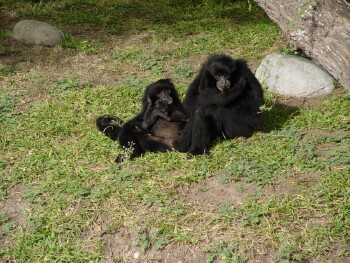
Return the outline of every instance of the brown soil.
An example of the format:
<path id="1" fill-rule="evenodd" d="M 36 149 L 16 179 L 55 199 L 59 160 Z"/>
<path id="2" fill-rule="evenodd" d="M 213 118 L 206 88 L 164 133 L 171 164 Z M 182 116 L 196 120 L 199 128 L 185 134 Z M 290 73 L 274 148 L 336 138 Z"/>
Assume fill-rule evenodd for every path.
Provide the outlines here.
<path id="1" fill-rule="evenodd" d="M 108 206 L 103 209 L 110 212 L 104 212 L 101 214 L 84 234 L 83 245 L 85 247 L 94 247 L 95 241 L 100 240 L 104 245 L 105 251 L 100 262 L 181 262 L 205 262 L 205 258 L 206 256 L 199 247 L 199 244 L 195 245 L 171 244 L 159 249 L 152 247 L 142 252 L 140 245 L 136 242 L 135 237 L 138 235 L 131 231 L 132 226 L 120 226 L 115 229 L 111 229 L 113 223 L 117 222 L 119 218 L 113 218 L 112 213 L 113 207 L 123 205 L 113 200 L 111 200 Z M 143 212 L 141 212 L 142 208 L 139 211 L 141 218 Z"/>
<path id="2" fill-rule="evenodd" d="M 251 195 L 259 188 L 248 184 L 244 184 L 240 187 L 243 189 L 238 189 L 236 183 L 232 182 L 225 184 L 219 182 L 221 177 L 219 173 L 218 173 L 212 177 L 208 178 L 202 183 L 192 185 L 186 189 L 182 188 L 179 190 L 179 194 L 186 200 L 191 200 L 196 203 L 202 206 L 216 206 L 222 204 L 232 204 L 233 206 L 237 206 L 241 205 L 244 201 L 250 198 Z"/>
<path id="3" fill-rule="evenodd" d="M 104 235 L 103 239 L 107 250 L 101 262 L 170 262 L 205 262 L 205 255 L 198 246 L 190 245 L 168 245 L 163 248 L 158 250 L 152 249 L 148 250 L 144 253 L 141 253 L 140 247 L 136 245 L 132 238 L 132 235 L 124 228 L 120 228 L 116 233 L 112 234 L 108 234 Z"/>
<path id="4" fill-rule="evenodd" d="M 9 193 L 6 200 L 0 202 L 0 211 L 7 216 L 8 220 L 7 224 L 8 223 L 12 224 L 14 231 L 15 231 L 25 224 L 27 220 L 27 214 L 29 214 L 31 210 L 31 205 L 25 200 L 21 196 L 24 189 L 23 185 L 18 185 L 9 190 Z M 10 238 L 6 235 L 2 236 L 0 234 L 0 246 L 9 245 L 11 242 Z"/>

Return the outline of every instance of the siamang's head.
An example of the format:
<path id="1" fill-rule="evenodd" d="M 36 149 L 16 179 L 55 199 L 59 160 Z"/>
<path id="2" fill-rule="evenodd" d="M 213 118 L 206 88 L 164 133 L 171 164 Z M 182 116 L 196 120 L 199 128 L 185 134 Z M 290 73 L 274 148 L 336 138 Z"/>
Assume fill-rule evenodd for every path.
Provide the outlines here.
<path id="1" fill-rule="evenodd" d="M 152 104 L 154 104 L 159 101 L 165 102 L 167 105 L 175 103 L 177 104 L 181 102 L 180 101 L 178 97 L 178 95 L 173 84 L 170 79 L 161 79 L 149 85 L 146 89 L 144 93 L 144 96 L 142 100 L 144 106 L 146 104 L 148 99 L 150 99 Z"/>
<path id="2" fill-rule="evenodd" d="M 234 80 L 235 80 L 237 68 L 236 61 L 231 58 L 231 57 L 223 55 L 212 55 L 208 60 L 205 66 L 206 74 L 207 81 L 211 82 L 211 86 L 215 86 L 220 92 L 224 92 L 228 90 L 232 85 Z"/>

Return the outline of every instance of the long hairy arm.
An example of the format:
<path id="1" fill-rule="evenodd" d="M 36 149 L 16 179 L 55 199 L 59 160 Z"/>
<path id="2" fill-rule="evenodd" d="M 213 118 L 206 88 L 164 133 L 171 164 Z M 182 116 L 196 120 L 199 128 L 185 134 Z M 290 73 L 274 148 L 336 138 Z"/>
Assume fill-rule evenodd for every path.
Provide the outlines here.
<path id="1" fill-rule="evenodd" d="M 224 106 L 230 103 L 240 96 L 244 91 L 247 87 L 247 80 L 243 77 L 241 77 L 236 83 L 231 86 L 229 90 L 225 92 L 217 92 L 214 87 L 211 92 L 209 89 L 205 89 L 207 90 L 201 92 L 199 96 L 199 105 L 203 106 L 210 105 L 220 105 Z"/>

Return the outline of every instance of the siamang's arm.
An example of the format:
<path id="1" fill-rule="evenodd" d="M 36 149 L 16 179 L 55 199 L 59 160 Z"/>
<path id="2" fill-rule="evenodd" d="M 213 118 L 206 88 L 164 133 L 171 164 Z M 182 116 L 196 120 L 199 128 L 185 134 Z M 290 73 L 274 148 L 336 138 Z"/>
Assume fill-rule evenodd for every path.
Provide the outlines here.
<path id="1" fill-rule="evenodd" d="M 157 109 L 155 109 L 152 111 L 143 119 L 141 127 L 146 130 L 151 126 L 157 121 L 158 117 L 160 117 L 168 121 L 171 121 L 171 119 L 167 114 L 162 112 Z"/>
<path id="2" fill-rule="evenodd" d="M 227 93 L 225 92 L 226 93 L 221 92 L 213 94 L 211 92 L 207 94 L 206 92 L 202 92 L 199 96 L 200 100 L 199 104 L 202 106 L 209 105 L 225 105 L 231 102 L 241 95 L 246 87 L 247 83 L 246 79 L 242 76 L 239 81 L 230 88 Z"/>
<path id="3" fill-rule="evenodd" d="M 142 129 L 144 129 L 146 130 L 151 126 L 157 121 L 158 117 L 160 117 L 168 121 L 171 121 L 171 119 L 166 112 L 162 112 L 162 111 L 156 108 L 152 109 L 152 102 L 149 96 L 147 99 L 148 105 L 141 125 Z"/>
<path id="4" fill-rule="evenodd" d="M 171 115 L 170 120 L 168 121 L 175 122 L 188 122 L 188 118 L 189 118 L 188 114 L 184 113 L 184 112 L 179 110 L 175 110 Z"/>
<path id="5" fill-rule="evenodd" d="M 171 119 L 167 113 L 165 112 L 159 111 L 158 109 L 154 109 L 156 110 L 153 110 L 152 114 L 156 116 L 160 117 L 168 121 L 169 123 L 171 120 Z"/>
<path id="6" fill-rule="evenodd" d="M 144 114 L 141 126 L 144 129 L 148 129 L 148 127 L 152 125 L 156 120 L 156 116 L 151 113 L 153 112 L 151 108 L 152 106 L 152 101 L 149 95 L 147 98 L 147 105 L 146 110 Z"/>
<path id="7" fill-rule="evenodd" d="M 151 115 L 152 113 L 151 109 L 152 105 L 152 101 L 149 95 L 147 98 L 147 107 L 143 117 L 144 117 L 144 119 L 148 118 L 148 115 Z"/>
<path id="8" fill-rule="evenodd" d="M 190 114 L 196 109 L 196 106 L 199 93 L 200 79 L 201 74 L 198 75 L 200 76 L 197 76 L 188 89 L 186 93 L 185 97 L 183 101 L 183 106 L 186 112 Z"/>

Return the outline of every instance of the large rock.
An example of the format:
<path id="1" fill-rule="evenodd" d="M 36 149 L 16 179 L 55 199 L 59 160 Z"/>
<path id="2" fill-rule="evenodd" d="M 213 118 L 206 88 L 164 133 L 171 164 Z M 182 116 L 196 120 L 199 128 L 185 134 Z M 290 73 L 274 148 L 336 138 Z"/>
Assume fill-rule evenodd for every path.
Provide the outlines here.
<path id="1" fill-rule="evenodd" d="M 350 7 L 349 0 L 300 0 L 296 1 L 286 0 L 253 0 L 261 6 L 269 17 L 279 25 L 287 37 L 293 40 L 296 48 L 302 50 L 314 61 L 325 69 L 334 77 L 339 80 L 342 85 L 350 91 L 350 29 Z"/>
<path id="2" fill-rule="evenodd" d="M 310 97 L 328 94 L 334 90 L 334 82 L 332 77 L 325 71 L 309 60 L 297 56 L 278 54 L 272 54 L 263 59 L 256 72 L 256 76 L 263 86 L 265 86 L 271 91 L 283 95 L 298 97 Z"/>
<path id="3" fill-rule="evenodd" d="M 59 43 L 63 40 L 64 36 L 62 31 L 44 22 L 32 20 L 25 20 L 18 22 L 15 26 L 13 30 L 13 37 L 18 40 L 30 44 L 34 44 L 46 46 L 53 46 Z"/>

